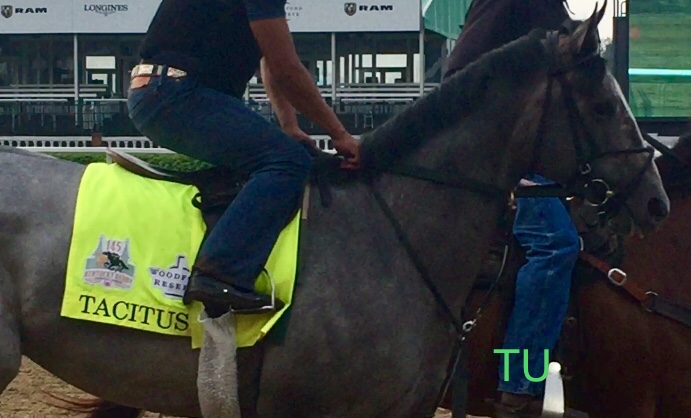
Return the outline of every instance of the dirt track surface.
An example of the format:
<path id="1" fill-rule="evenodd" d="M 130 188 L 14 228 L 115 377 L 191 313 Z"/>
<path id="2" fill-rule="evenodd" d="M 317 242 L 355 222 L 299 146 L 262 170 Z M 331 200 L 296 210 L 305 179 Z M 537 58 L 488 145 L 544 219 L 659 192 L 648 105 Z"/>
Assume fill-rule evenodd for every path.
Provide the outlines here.
<path id="1" fill-rule="evenodd" d="M 82 415 L 62 410 L 49 404 L 57 402 L 45 393 L 54 393 L 58 396 L 65 396 L 89 399 L 89 395 L 54 377 L 26 358 L 24 358 L 20 373 L 0 397 L 0 418 L 38 418 L 77 417 Z M 435 418 L 451 418 L 451 413 L 440 409 Z M 164 417 L 158 414 L 148 413 L 143 417 L 150 418 Z"/>

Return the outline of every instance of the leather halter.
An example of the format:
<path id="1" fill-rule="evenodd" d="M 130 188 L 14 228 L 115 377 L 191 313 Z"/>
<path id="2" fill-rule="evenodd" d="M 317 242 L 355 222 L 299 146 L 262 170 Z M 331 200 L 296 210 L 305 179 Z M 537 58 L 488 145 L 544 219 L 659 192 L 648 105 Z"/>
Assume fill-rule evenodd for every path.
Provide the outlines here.
<path id="1" fill-rule="evenodd" d="M 645 290 L 629 279 L 629 274 L 625 271 L 591 252 L 586 251 L 582 248 L 579 254 L 579 258 L 599 271 L 608 281 L 612 286 L 621 288 L 640 304 L 647 311 L 676 321 L 691 329 L 691 306 L 687 303 L 677 302 L 660 295 L 653 289 Z M 651 145 L 667 157 L 676 162 L 685 173 L 691 173 L 691 165 L 674 151 L 644 132 L 644 136 Z M 677 184 L 672 181 L 665 185 L 669 193 Z"/>
<path id="2" fill-rule="evenodd" d="M 649 312 L 653 312 L 691 328 L 691 307 L 671 300 L 659 295 L 658 293 L 652 290 L 645 291 L 634 282 L 630 281 L 626 272 L 607 263 L 592 255 L 582 251 L 579 255 L 580 259 L 588 263 L 606 276 L 608 280 L 613 286 L 622 288 L 631 296 L 640 303 L 643 308 Z"/>

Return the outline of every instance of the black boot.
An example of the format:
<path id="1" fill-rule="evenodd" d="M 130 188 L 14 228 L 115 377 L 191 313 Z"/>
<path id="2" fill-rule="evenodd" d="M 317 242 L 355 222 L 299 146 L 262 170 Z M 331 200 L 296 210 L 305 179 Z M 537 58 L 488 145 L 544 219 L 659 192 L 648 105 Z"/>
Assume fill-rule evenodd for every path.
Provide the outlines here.
<path id="1" fill-rule="evenodd" d="M 501 399 L 499 403 L 495 403 L 495 418 L 539 418 L 542 413 L 542 400 L 528 395 L 509 393 L 505 392 L 501 394 Z"/>
<path id="2" fill-rule="evenodd" d="M 188 304 L 195 300 L 203 303 L 210 318 L 218 317 L 229 311 L 239 314 L 257 314 L 278 311 L 286 305 L 276 297 L 273 306 L 271 296 L 240 288 L 205 274 L 196 272 L 191 275 L 182 303 Z"/>

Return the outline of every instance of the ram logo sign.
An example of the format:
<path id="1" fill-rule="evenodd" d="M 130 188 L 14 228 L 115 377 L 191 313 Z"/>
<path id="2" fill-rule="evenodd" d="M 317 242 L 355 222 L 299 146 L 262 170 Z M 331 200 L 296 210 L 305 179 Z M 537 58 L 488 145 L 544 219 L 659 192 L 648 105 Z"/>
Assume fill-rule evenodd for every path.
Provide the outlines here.
<path id="1" fill-rule="evenodd" d="M 393 5 L 360 5 L 358 8 L 359 11 L 393 11 Z"/>
<path id="2" fill-rule="evenodd" d="M 356 14 L 356 12 L 383 12 L 387 11 L 389 12 L 394 10 L 393 5 L 371 5 L 359 4 L 350 2 L 344 4 L 344 11 L 348 16 L 352 16 Z"/>

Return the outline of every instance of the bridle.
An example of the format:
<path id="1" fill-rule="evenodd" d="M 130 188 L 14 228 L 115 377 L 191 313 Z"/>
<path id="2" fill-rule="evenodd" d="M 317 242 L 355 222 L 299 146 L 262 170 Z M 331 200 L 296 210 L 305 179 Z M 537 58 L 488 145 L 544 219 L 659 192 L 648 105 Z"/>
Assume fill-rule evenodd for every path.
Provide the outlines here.
<path id="1" fill-rule="evenodd" d="M 600 58 L 599 52 L 595 50 L 569 66 L 563 67 L 558 66 L 555 70 L 550 71 L 542 112 L 543 114 L 536 135 L 536 141 L 534 161 L 538 161 L 537 154 L 543 141 L 546 114 L 550 108 L 552 97 L 552 87 L 555 82 L 559 82 L 561 88 L 563 103 L 567 111 L 568 120 L 574 148 L 577 165 L 577 172 L 566 184 L 561 195 L 568 198 L 579 197 L 590 206 L 596 208 L 601 222 L 614 216 L 625 206 L 627 201 L 643 179 L 644 174 L 654 162 L 654 149 L 650 147 L 633 148 L 607 151 L 600 151 L 576 104 L 572 87 L 566 79 L 566 74 L 571 71 Z M 607 181 L 593 175 L 593 164 L 601 159 L 642 153 L 647 153 L 646 162 L 629 182 L 620 191 L 614 192 Z M 547 46 L 552 51 L 552 56 L 558 56 L 559 36 L 567 31 L 563 26 L 560 31 L 548 32 L 547 37 Z M 521 196 L 530 197 L 530 190 L 526 190 Z M 588 153 L 583 149 L 587 145 Z"/>
<path id="2" fill-rule="evenodd" d="M 641 181 L 646 170 L 653 164 L 654 150 L 649 147 L 608 151 L 600 151 L 587 126 L 583 121 L 582 115 L 575 103 L 572 88 L 565 76 L 569 72 L 600 57 L 598 51 L 595 51 L 568 67 L 558 67 L 548 74 L 549 78 L 542 114 L 536 134 L 536 145 L 534 153 L 538 152 L 543 139 L 547 112 L 551 101 L 553 83 L 557 81 L 561 84 L 563 102 L 566 108 L 578 167 L 577 173 L 564 185 L 551 184 L 547 185 L 533 185 L 509 190 L 468 177 L 418 166 L 398 163 L 390 166 L 378 167 L 375 162 L 368 170 L 363 170 L 371 192 L 428 289 L 454 329 L 457 341 L 452 352 L 451 364 L 458 365 L 465 341 L 469 333 L 475 325 L 475 319 L 464 323 L 454 314 L 434 283 L 429 272 L 414 248 L 402 226 L 380 192 L 374 185 L 374 179 L 378 174 L 385 173 L 421 180 L 451 188 L 468 190 L 487 197 L 493 200 L 500 199 L 505 203 L 519 197 L 556 197 L 569 198 L 578 197 L 598 208 L 601 216 L 612 216 L 620 210 Z M 604 179 L 593 176 L 592 164 L 603 158 L 642 153 L 650 153 L 645 164 L 631 181 L 621 191 L 614 191 Z M 561 30 L 547 33 L 547 45 L 552 56 L 558 56 L 559 35 L 565 32 Z M 452 371 L 446 376 L 435 405 L 439 404 L 448 389 L 454 375 Z M 510 205 L 505 204 L 500 217 L 504 216 Z M 455 366 L 450 370 L 456 370 Z"/>

